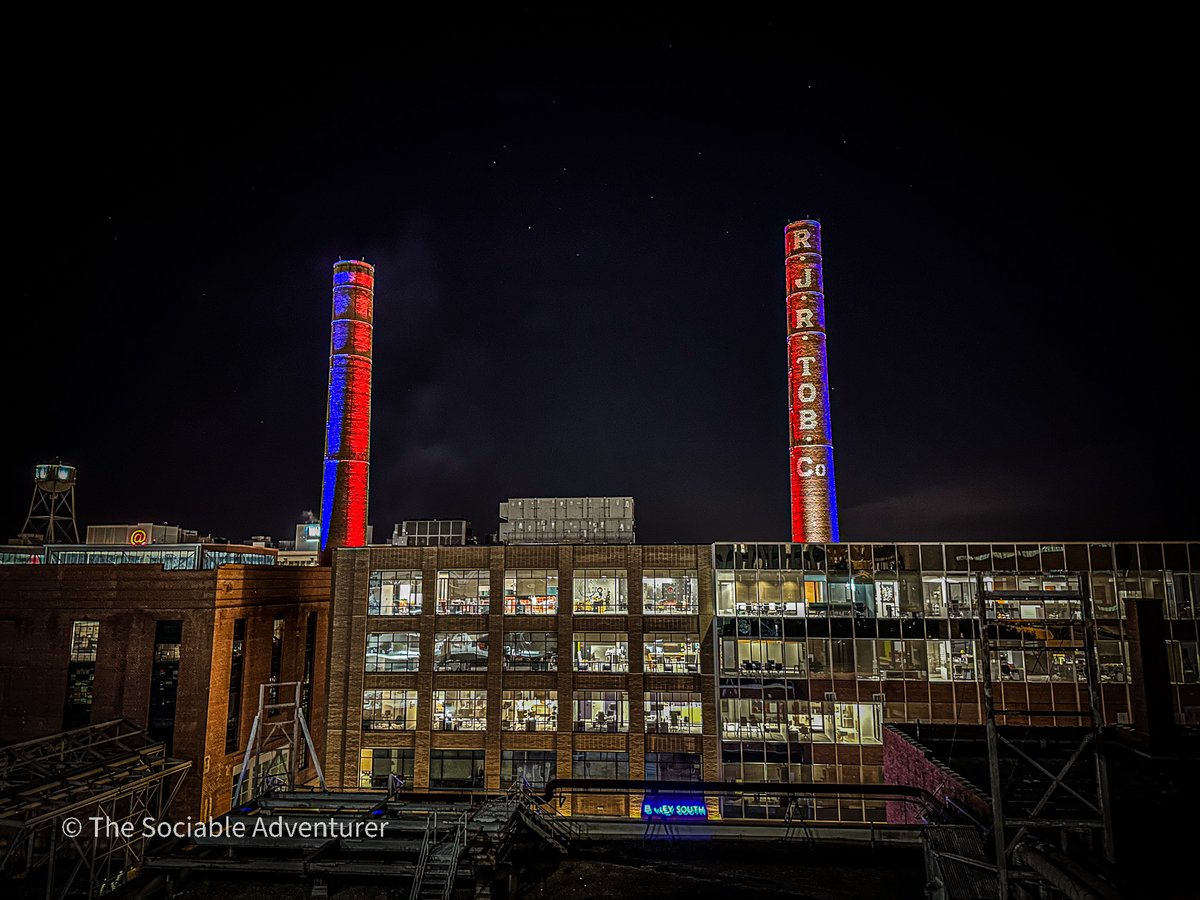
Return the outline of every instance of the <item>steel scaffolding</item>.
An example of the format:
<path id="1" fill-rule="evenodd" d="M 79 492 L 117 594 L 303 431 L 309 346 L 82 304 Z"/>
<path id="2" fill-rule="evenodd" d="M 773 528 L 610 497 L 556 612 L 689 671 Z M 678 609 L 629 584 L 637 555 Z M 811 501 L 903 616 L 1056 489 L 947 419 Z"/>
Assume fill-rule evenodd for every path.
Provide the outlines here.
<path id="1" fill-rule="evenodd" d="M 52 898 L 86 894 L 89 899 L 115 890 L 140 871 L 145 852 L 154 835 L 144 823 L 163 821 L 191 763 L 167 758 L 164 744 L 153 740 L 127 720 L 113 720 L 0 749 L 0 875 L 28 880 L 44 878 L 44 897 Z"/>

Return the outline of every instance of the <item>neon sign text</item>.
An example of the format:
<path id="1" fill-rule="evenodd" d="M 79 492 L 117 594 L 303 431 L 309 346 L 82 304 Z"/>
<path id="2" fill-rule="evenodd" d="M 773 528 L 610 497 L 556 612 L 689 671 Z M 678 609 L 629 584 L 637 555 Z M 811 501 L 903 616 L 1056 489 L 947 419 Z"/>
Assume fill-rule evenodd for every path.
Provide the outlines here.
<path id="1" fill-rule="evenodd" d="M 702 797 L 683 796 L 674 798 L 647 797 L 642 804 L 642 818 L 683 819 L 708 819 L 708 809 Z"/>

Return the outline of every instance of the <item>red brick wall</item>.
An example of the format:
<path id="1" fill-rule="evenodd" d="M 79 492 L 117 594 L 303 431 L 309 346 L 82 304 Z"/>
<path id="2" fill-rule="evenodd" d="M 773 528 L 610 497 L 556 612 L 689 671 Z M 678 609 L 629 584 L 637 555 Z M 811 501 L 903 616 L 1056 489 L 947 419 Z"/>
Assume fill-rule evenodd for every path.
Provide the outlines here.
<path id="1" fill-rule="evenodd" d="M 885 783 L 923 788 L 938 801 L 947 802 L 950 810 L 965 810 L 986 821 L 990 813 L 988 798 L 979 790 L 932 757 L 930 751 L 891 728 L 885 727 L 883 733 L 883 762 Z M 898 801 L 887 801 L 887 821 L 892 824 L 918 824 L 922 822 L 920 805 Z"/>

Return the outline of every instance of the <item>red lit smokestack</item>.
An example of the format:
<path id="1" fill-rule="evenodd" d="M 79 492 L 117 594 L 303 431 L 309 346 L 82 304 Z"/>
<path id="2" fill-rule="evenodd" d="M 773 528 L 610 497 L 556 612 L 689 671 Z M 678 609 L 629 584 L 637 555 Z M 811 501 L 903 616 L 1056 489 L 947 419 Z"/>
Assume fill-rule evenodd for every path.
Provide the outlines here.
<path id="1" fill-rule="evenodd" d="M 371 398 L 374 267 L 365 262 L 348 260 L 335 263 L 333 270 L 333 313 L 330 357 L 326 444 L 323 471 L 321 515 L 322 562 L 328 563 L 334 549 L 341 547 L 360 547 L 366 545 Z"/>
<path id="2" fill-rule="evenodd" d="M 839 536 L 829 404 L 820 223 L 814 220 L 799 220 L 785 227 L 785 262 L 789 383 L 789 426 L 792 542 L 838 542 Z"/>

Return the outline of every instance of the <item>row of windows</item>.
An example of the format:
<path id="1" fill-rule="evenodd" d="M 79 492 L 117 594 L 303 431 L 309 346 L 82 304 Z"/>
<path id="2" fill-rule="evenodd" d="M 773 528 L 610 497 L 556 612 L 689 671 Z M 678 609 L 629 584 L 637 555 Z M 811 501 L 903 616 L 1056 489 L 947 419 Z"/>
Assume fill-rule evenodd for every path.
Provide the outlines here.
<path id="1" fill-rule="evenodd" d="M 880 744 L 882 740 L 882 709 L 880 703 L 843 703 L 834 701 L 778 700 L 759 698 L 722 698 L 720 704 L 721 736 L 727 740 L 757 740 L 762 741 L 860 744 Z"/>
<path id="2" fill-rule="evenodd" d="M 430 788 L 481 787 L 486 756 L 484 750 L 430 750 Z M 412 787 L 415 750 L 402 748 L 365 748 L 360 753 L 359 787 L 371 789 L 387 789 L 393 775 L 407 787 Z M 542 789 L 557 773 L 557 751 L 517 750 L 501 750 L 500 780 L 502 788 L 520 784 L 533 789 Z M 701 776 L 699 754 L 654 752 L 644 754 L 644 768 L 646 780 L 699 781 Z M 627 752 L 592 751 L 572 753 L 572 778 L 629 778 L 629 764 Z"/>
<path id="3" fill-rule="evenodd" d="M 700 734 L 702 730 L 701 697 L 697 692 L 648 692 L 643 700 L 646 733 Z M 501 692 L 501 728 L 506 731 L 556 731 L 558 727 L 558 692 L 553 689 Z M 627 692 L 579 691 L 573 694 L 572 708 L 575 731 L 629 732 L 629 701 Z M 467 690 L 433 690 L 432 730 L 453 731 L 484 731 L 487 727 L 487 691 Z M 363 696 L 363 731 L 406 731 L 416 729 L 418 692 L 414 690 L 366 690 Z"/>
<path id="4" fill-rule="evenodd" d="M 854 677 L 859 680 L 978 681 L 978 642 L 969 640 L 811 639 L 806 640 L 721 638 L 721 675 L 740 675 L 758 679 L 773 675 L 804 677 Z M 1003 642 L 992 650 L 991 673 L 992 680 L 1041 681 L 1087 681 L 1083 647 L 1056 640 L 1038 643 Z M 1125 643 L 1118 640 L 1097 641 L 1100 681 L 1122 683 L 1130 679 Z M 1196 676 L 1196 642 L 1167 642 L 1173 681 L 1192 682 Z"/>
<path id="5" fill-rule="evenodd" d="M 572 659 L 574 671 L 629 672 L 628 634 L 619 632 L 580 632 L 573 635 Z M 433 670 L 441 672 L 487 671 L 490 635 L 483 632 L 436 632 L 434 639 Z M 700 643 L 698 634 L 652 632 L 644 636 L 644 657 L 646 672 L 699 672 Z M 416 672 L 419 668 L 419 632 L 372 632 L 367 635 L 365 670 L 372 673 Z M 558 635 L 552 632 L 512 632 L 505 635 L 502 667 L 507 671 L 557 671 Z"/>
<path id="6" fill-rule="evenodd" d="M 760 678 L 778 675 L 803 678 L 854 677 L 860 680 L 978 681 L 978 642 L 970 640 L 928 640 L 912 639 L 735 637 L 720 637 L 720 674 Z M 992 680 L 1086 682 L 1086 667 L 1079 634 L 1070 628 L 1002 627 L 991 661 Z M 699 672 L 700 644 L 696 633 L 649 633 L 643 639 L 645 671 L 653 673 Z M 573 635 L 573 670 L 581 672 L 629 672 L 627 633 L 584 633 Z M 419 632 L 386 632 L 367 635 L 366 672 L 393 673 L 419 670 Z M 445 633 L 435 635 L 434 672 L 487 671 L 489 635 L 485 633 Z M 505 635 L 503 667 L 506 671 L 557 671 L 557 635 L 550 632 L 518 632 Z M 1096 641 L 1100 681 L 1123 684 L 1130 678 L 1126 643 L 1119 640 Z M 1171 681 L 1196 684 L 1200 676 L 1197 641 L 1167 641 Z M 94 632 L 79 631 L 77 654 L 94 660 Z"/>
<path id="7" fill-rule="evenodd" d="M 715 544 L 713 548 L 715 569 L 786 569 L 815 572 L 877 572 L 898 571 L 963 572 L 1016 571 L 1022 572 L 1075 571 L 1200 571 L 1200 543 L 1073 543 L 889 544 Z"/>
<path id="8" fill-rule="evenodd" d="M 512 615 L 556 615 L 559 610 L 559 575 L 557 570 L 506 570 L 504 577 L 503 612 Z M 435 613 L 441 615 L 485 615 L 491 612 L 490 572 L 485 569 L 438 570 L 437 577 Z M 573 612 L 581 614 L 624 614 L 628 612 L 628 578 L 626 569 L 578 569 L 573 574 Z M 648 569 L 643 572 L 643 611 L 648 614 L 698 614 L 698 575 L 695 570 Z M 369 576 L 368 615 L 413 616 L 422 614 L 422 574 L 420 570 L 376 570 Z"/>
<path id="9" fill-rule="evenodd" d="M 717 571 L 716 576 L 716 605 L 718 616 L 771 617 L 977 618 L 977 577 L 903 572 L 895 574 L 858 574 L 840 577 L 818 573 L 782 570 Z M 1193 618 L 1197 609 L 1195 599 L 1200 593 L 1200 575 L 1161 572 L 1119 575 L 1093 573 L 1087 577 L 1095 616 L 1102 619 L 1124 617 L 1123 598 L 1147 598 L 1163 600 L 1169 618 Z M 982 576 L 986 591 L 1061 593 L 1063 598 L 999 598 L 988 602 L 988 618 L 1028 620 L 1080 620 L 1082 615 L 1079 577 L 1071 575 L 1012 575 L 990 574 Z"/>

